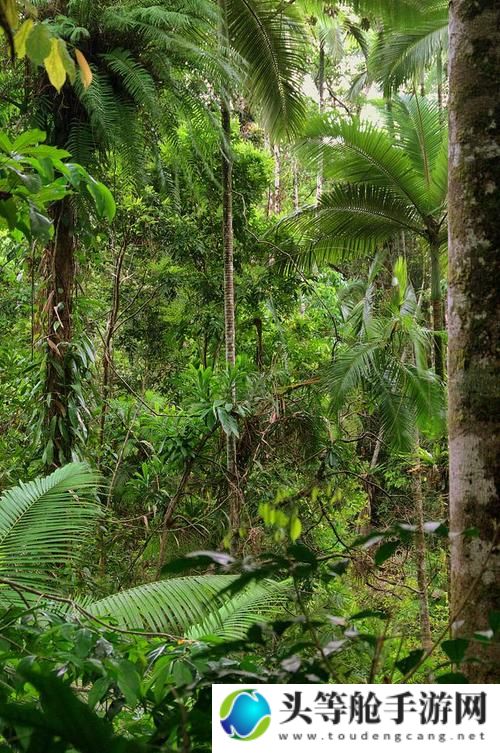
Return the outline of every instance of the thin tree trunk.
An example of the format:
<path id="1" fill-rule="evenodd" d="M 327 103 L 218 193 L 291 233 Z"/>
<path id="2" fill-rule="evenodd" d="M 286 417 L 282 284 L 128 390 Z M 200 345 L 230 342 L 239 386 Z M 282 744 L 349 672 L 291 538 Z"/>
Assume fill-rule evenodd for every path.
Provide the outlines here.
<path id="1" fill-rule="evenodd" d="M 256 355 L 255 360 L 256 366 L 259 371 L 263 371 L 264 360 L 263 337 L 263 328 L 262 319 L 259 317 L 255 317 L 253 320 L 256 330 Z"/>
<path id="2" fill-rule="evenodd" d="M 279 145 L 275 145 L 273 149 L 275 169 L 274 172 L 274 188 L 273 211 L 277 214 L 281 212 L 281 153 Z"/>
<path id="3" fill-rule="evenodd" d="M 293 185 L 293 202 L 294 210 L 298 212 L 299 206 L 299 181 L 297 161 L 294 157 L 292 161 Z"/>
<path id="4" fill-rule="evenodd" d="M 104 439 L 106 417 L 109 399 L 111 394 L 111 372 L 113 364 L 113 340 L 117 323 L 120 307 L 121 281 L 121 273 L 126 250 L 129 241 L 126 236 L 116 256 L 113 272 L 113 279 L 112 302 L 110 313 L 108 318 L 104 340 L 103 365 L 102 400 L 102 404 L 100 421 L 99 444 L 102 450 Z"/>
<path id="5" fill-rule="evenodd" d="M 46 339 L 48 347 L 45 376 L 45 391 L 47 408 L 45 418 L 47 441 L 52 443 L 53 451 L 47 456 L 47 465 L 54 466 L 63 465 L 71 460 L 71 454 L 73 443 L 73 432 L 68 409 L 72 388 L 71 355 L 69 351 L 72 334 L 72 304 L 75 279 L 74 236 L 74 211 L 69 197 L 54 205 L 53 214 L 55 233 L 54 238 L 47 248 L 44 260 L 44 275 L 47 281 L 47 335 Z"/>
<path id="6" fill-rule="evenodd" d="M 417 580 L 419 595 L 419 600 L 421 631 L 421 635 L 423 648 L 427 651 L 431 649 L 433 643 L 431 631 L 428 592 L 428 587 L 426 567 L 426 547 L 424 529 L 424 501 L 422 489 L 422 480 L 420 466 L 414 469 L 412 481 L 413 495 L 415 507 L 416 529 L 415 545 Z M 417 453 L 419 445 L 419 439 L 418 432 L 416 432 L 415 453 L 418 459 Z"/>
<path id="7" fill-rule="evenodd" d="M 439 111 L 441 116 L 443 112 L 443 68 L 442 49 L 440 46 L 437 56 L 436 64 L 437 84 L 437 93 L 438 105 Z"/>
<path id="8" fill-rule="evenodd" d="M 443 330 L 444 326 L 443 315 L 443 304 L 441 290 L 440 261 L 440 250 L 438 241 L 431 241 L 430 248 L 431 276 L 431 298 L 433 335 L 434 343 L 434 366 L 436 374 L 442 379 L 444 375 L 443 340 Z"/>
<path id="9" fill-rule="evenodd" d="M 226 363 L 229 368 L 234 368 L 236 356 L 235 343 L 235 303 L 234 280 L 234 250 L 232 184 L 232 171 L 233 161 L 231 147 L 230 109 L 227 102 L 223 102 L 221 108 L 221 115 L 223 135 L 222 150 L 223 227 L 224 265 L 224 322 Z M 242 499 L 239 482 L 237 455 L 237 439 L 234 434 L 226 435 L 226 468 L 228 480 L 228 501 L 230 526 L 233 539 L 240 526 Z M 233 383 L 231 390 L 231 401 L 236 404 L 236 387 Z"/>
<path id="10" fill-rule="evenodd" d="M 499 355 L 500 325 L 498 287 L 500 276 L 500 108 L 499 104 L 500 72 L 498 53 L 500 46 L 500 5 L 497 0 L 452 0 L 450 21 L 450 126 L 449 193 L 449 284 L 448 307 L 449 339 L 449 424 L 451 556 L 451 607 L 454 618 L 453 635 L 470 637 L 476 631 L 489 629 L 489 615 L 500 607 L 500 550 L 498 537 L 500 530 L 500 408 Z M 470 663 L 466 669 L 469 680 L 480 684 L 500 681 L 500 641 L 494 640 L 487 643 L 475 643 L 469 654 L 482 658 L 483 663 Z M 470 527 L 478 531 L 475 537 L 460 535 Z"/>
<path id="11" fill-rule="evenodd" d="M 382 430 L 380 429 L 377 435 L 373 453 L 370 463 L 369 473 L 366 479 L 365 485 L 367 496 L 366 504 L 361 514 L 361 518 L 360 535 L 367 535 L 374 528 L 374 507 L 375 489 L 371 481 L 373 471 L 377 465 L 382 445 Z"/>
<path id="12" fill-rule="evenodd" d="M 325 54 L 324 43 L 320 40 L 319 51 L 318 85 L 319 101 L 319 112 L 321 116 L 324 111 L 324 106 L 325 98 L 324 94 L 325 84 Z M 321 160 L 318 167 L 316 194 L 316 199 L 319 204 L 323 190 L 323 161 Z"/>

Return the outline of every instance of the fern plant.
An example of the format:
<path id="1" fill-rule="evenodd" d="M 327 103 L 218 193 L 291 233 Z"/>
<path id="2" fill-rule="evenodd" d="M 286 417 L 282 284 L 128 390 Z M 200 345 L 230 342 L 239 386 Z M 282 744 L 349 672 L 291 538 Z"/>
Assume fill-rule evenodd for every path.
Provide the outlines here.
<path id="1" fill-rule="evenodd" d="M 90 541 L 101 513 L 96 493 L 99 478 L 85 463 L 74 463 L 63 467 L 46 477 L 20 484 L 3 494 L 0 499 L 0 604 L 25 603 L 50 600 L 50 596 L 69 595 L 68 570 L 81 562 L 84 544 Z M 244 637 L 251 624 L 270 616 L 285 605 L 289 584 L 266 581 L 249 585 L 233 596 L 229 588 L 238 577 L 230 575 L 202 575 L 168 579 L 141 585 L 93 602 L 89 599 L 76 599 L 75 604 L 82 606 L 87 614 L 124 629 L 154 632 L 165 632 L 196 639 L 208 634 L 214 634 L 231 640 Z"/>
<path id="2" fill-rule="evenodd" d="M 61 468 L 46 477 L 23 483 L 3 493 L 0 499 L 0 577 L 42 591 L 50 590 L 60 592 L 64 573 L 61 568 L 79 563 L 82 552 L 81 543 L 93 533 L 101 509 L 96 498 L 97 476 L 85 463 L 74 463 Z M 4 587 L 0 590 L 0 599 L 10 590 Z"/>

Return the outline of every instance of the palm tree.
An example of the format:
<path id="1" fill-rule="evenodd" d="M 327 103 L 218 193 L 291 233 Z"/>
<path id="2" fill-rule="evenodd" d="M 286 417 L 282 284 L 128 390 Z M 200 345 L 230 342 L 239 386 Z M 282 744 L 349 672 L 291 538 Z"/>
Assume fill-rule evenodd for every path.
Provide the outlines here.
<path id="1" fill-rule="evenodd" d="M 332 364 L 325 371 L 323 382 L 332 398 L 332 409 L 340 414 L 351 396 L 361 393 L 374 408 L 381 422 L 377 443 L 383 440 L 395 450 L 404 453 L 412 463 L 412 478 L 416 539 L 416 564 L 420 609 L 422 644 L 428 651 L 432 644 L 427 588 L 426 553 L 424 534 L 424 502 L 419 460 L 420 432 L 435 438 L 441 436 L 444 428 L 444 397 L 441 382 L 427 366 L 425 356 L 427 333 L 419 321 L 419 307 L 413 288 L 408 279 L 406 261 L 399 257 L 393 268 L 393 286 L 389 300 L 384 302 L 380 311 L 374 312 L 373 300 L 374 284 L 381 267 L 381 259 L 377 256 L 370 271 L 368 286 L 364 289 L 357 281 L 351 288 L 351 301 L 343 299 L 346 320 L 343 330 L 345 342 Z M 367 512 L 371 519 L 373 512 L 370 506 Z M 352 303 L 352 291 L 356 295 Z"/>
<path id="2" fill-rule="evenodd" d="M 209 51 L 202 52 L 197 44 L 210 27 L 214 14 L 211 4 L 201 0 L 184 13 L 166 1 L 156 4 L 130 2 L 75 0 L 55 4 L 46 0 L 37 0 L 40 23 L 35 28 L 42 29 L 46 35 L 65 40 L 67 49 L 85 61 L 88 77 L 85 86 L 79 78 L 65 83 L 58 92 L 54 91 L 46 72 L 39 68 L 34 80 L 34 121 L 48 134 L 48 143 L 67 150 L 83 165 L 106 165 L 113 159 L 120 173 L 135 181 L 140 180 L 149 144 L 154 148 L 160 129 L 174 128 L 178 111 L 186 113 L 202 106 L 190 93 L 181 72 L 188 61 L 191 78 L 196 76 L 201 66 L 215 81 L 222 75 Z M 47 411 L 45 421 L 54 446 L 53 465 L 63 464 L 72 458 L 72 452 L 85 417 L 78 394 L 74 395 L 74 372 L 77 362 L 73 346 L 73 299 L 76 272 L 75 258 L 76 208 L 74 201 L 66 200 L 54 206 L 53 217 L 56 234 L 46 250 L 44 261 L 47 305 L 47 355 L 45 385 Z"/>
<path id="3" fill-rule="evenodd" d="M 426 99 L 414 96 L 396 99 L 390 112 L 385 113 L 389 125 L 384 128 L 356 120 L 334 120 L 328 116 L 311 124 L 302 148 L 306 157 L 315 164 L 322 159 L 326 177 L 332 179 L 332 184 L 323 194 L 319 205 L 306 208 L 288 220 L 302 236 L 306 244 L 300 255 L 305 264 L 332 262 L 345 258 L 371 255 L 382 244 L 404 232 L 422 239 L 429 253 L 431 272 L 431 296 L 434 336 L 434 363 L 437 375 L 443 376 L 442 330 L 444 325 L 440 269 L 440 251 L 446 240 L 447 146 L 446 127 L 442 124 L 438 107 Z"/>
<path id="4" fill-rule="evenodd" d="M 238 578 L 234 575 L 202 575 L 168 579 L 142 585 L 113 595 L 95 602 L 81 598 L 71 599 L 68 585 L 63 576 L 70 569 L 82 563 L 85 547 L 91 544 L 103 510 L 97 501 L 98 476 L 84 463 L 72 463 L 58 469 L 47 477 L 20 484 L 0 496 L 0 603 L 5 605 L 52 600 L 52 608 L 73 604 L 73 610 L 90 619 L 95 618 L 126 629 L 153 632 L 169 632 L 194 639 L 211 633 L 230 639 L 243 638 L 250 626 L 259 620 L 276 613 L 286 601 L 290 584 L 265 581 L 247 586 L 233 594 L 230 588 Z"/>
<path id="5" fill-rule="evenodd" d="M 429 66 L 435 61 L 437 65 L 438 91 L 438 100 L 442 105 L 442 85 L 443 71 L 442 58 L 448 47 L 448 2 L 444 0 L 401 0 L 389 3 L 385 0 L 354 0 L 353 7 L 357 11 L 382 20 L 383 26 L 377 35 L 368 60 L 368 68 L 371 76 L 384 86 L 385 95 L 389 96 L 403 84 L 409 81 L 418 79 Z"/>

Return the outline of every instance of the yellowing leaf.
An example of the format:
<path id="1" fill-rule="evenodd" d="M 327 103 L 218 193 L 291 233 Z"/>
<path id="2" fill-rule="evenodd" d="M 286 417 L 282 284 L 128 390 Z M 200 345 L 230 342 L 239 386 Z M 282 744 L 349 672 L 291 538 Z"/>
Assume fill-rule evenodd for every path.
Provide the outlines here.
<path id="1" fill-rule="evenodd" d="M 300 519 L 294 514 L 290 521 L 290 538 L 294 543 L 298 539 L 301 534 L 302 530 L 302 525 Z"/>
<path id="2" fill-rule="evenodd" d="M 18 22 L 18 10 L 16 0 L 3 0 L 0 4 L 5 19 L 9 25 L 11 29 L 17 28 Z"/>
<path id="3" fill-rule="evenodd" d="M 78 65 L 80 69 L 80 74 L 83 85 L 86 90 L 91 84 L 93 75 L 90 67 L 85 57 L 81 51 L 75 48 L 75 54 Z"/>
<path id="4" fill-rule="evenodd" d="M 66 69 L 61 55 L 60 44 L 60 40 L 53 38 L 51 41 L 51 50 L 48 56 L 44 60 L 44 65 L 51 83 L 57 90 L 59 92 L 64 84 L 66 79 Z"/>
<path id="5" fill-rule="evenodd" d="M 15 35 L 14 39 L 14 43 L 16 52 L 19 59 L 23 59 L 26 55 L 26 44 L 27 40 L 33 29 L 34 23 L 32 19 L 27 19 L 22 25 Z"/>

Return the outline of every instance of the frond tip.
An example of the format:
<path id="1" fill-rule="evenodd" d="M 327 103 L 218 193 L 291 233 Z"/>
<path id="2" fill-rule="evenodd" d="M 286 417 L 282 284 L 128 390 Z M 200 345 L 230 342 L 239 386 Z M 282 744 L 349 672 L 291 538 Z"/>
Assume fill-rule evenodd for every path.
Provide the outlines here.
<path id="1" fill-rule="evenodd" d="M 79 559 L 82 543 L 91 535 L 101 511 L 96 498 L 96 490 L 99 478 L 86 463 L 71 463 L 55 471 L 47 477 L 20 484 L 4 493 L 0 499 L 0 575 L 19 584 L 43 590 L 60 591 L 60 573 L 53 572 L 55 568 L 66 565 Z"/>

